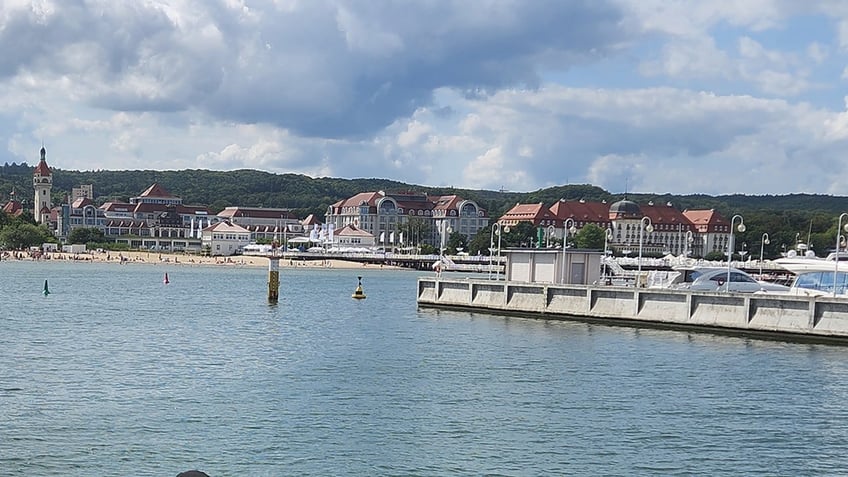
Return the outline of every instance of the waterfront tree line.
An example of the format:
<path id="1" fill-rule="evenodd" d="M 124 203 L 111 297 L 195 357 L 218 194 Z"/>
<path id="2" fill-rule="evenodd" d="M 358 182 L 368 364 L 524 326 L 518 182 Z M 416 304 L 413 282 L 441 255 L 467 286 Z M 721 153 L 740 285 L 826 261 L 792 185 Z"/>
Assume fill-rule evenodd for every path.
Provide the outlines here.
<path id="1" fill-rule="evenodd" d="M 425 192 L 431 194 L 454 194 L 473 200 L 488 211 L 490 217 L 497 218 L 516 203 L 544 203 L 549 205 L 561 199 L 613 202 L 622 198 L 623 194 L 613 194 L 597 186 L 582 184 L 557 186 L 526 193 L 503 191 L 460 189 L 449 187 L 427 187 L 383 179 L 368 178 L 360 179 L 316 178 L 295 174 L 276 174 L 254 170 L 222 171 L 196 170 L 168 171 L 73 171 L 54 168 L 53 204 L 63 203 L 73 187 L 92 183 L 97 206 L 109 201 L 125 201 L 139 194 L 153 183 L 158 183 L 191 205 L 204 205 L 217 212 L 228 206 L 287 208 L 300 218 L 312 213 L 321 218 L 330 204 L 364 191 L 384 190 Z M 769 234 L 769 244 L 763 244 L 764 256 L 774 257 L 801 242 L 811 244 L 818 255 L 825 255 L 835 244 L 838 215 L 848 210 L 848 198 L 828 195 L 798 194 L 760 196 L 733 195 L 711 196 L 702 194 L 682 195 L 629 193 L 626 197 L 638 203 L 671 203 L 678 209 L 715 209 L 727 218 L 735 214 L 743 214 L 747 231 L 735 234 L 738 248 L 745 247 L 750 257 L 758 258 L 763 233 Z M 55 240 L 46 227 L 36 225 L 30 212 L 13 218 L 0 211 L 0 247 L 15 248 Z M 33 168 L 26 163 L 0 165 L 0 206 L 8 201 L 13 190 L 26 208 L 30 207 L 33 195 L 32 180 Z M 462 251 L 472 254 L 487 254 L 491 245 L 491 227 L 487 227 L 469 240 L 454 231 L 446 243 L 449 252 Z M 514 227 L 501 235 L 501 247 L 540 246 L 539 231 L 528 222 Z M 569 239 L 574 247 L 603 249 L 604 231 L 598 227 L 586 226 Z M 409 222 L 400 229 L 406 237 L 427 236 L 426 223 Z M 73 237 L 75 243 L 99 242 L 94 231 L 84 231 Z M 542 241 L 541 246 L 562 246 L 561 241 Z"/>

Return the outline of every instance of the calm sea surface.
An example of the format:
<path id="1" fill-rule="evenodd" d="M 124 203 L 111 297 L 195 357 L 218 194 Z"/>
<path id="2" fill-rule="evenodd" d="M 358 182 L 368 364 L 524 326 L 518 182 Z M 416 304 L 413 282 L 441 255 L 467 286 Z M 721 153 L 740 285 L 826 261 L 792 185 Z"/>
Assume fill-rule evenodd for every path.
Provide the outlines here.
<path id="1" fill-rule="evenodd" d="M 478 314 L 417 309 L 415 301 L 416 272 L 370 269 L 284 269 L 281 273 L 281 302 L 273 307 L 266 302 L 266 269 L 127 264 L 3 262 L 0 266 L 0 470 L 1 476 L 170 476 L 195 467 L 213 476 L 351 475 L 834 475 L 848 472 L 848 347 L 775 342 L 704 334 L 521 319 Z M 368 300 L 350 299 L 360 273 Z M 43 280 L 48 279 L 52 295 L 42 296 Z"/>

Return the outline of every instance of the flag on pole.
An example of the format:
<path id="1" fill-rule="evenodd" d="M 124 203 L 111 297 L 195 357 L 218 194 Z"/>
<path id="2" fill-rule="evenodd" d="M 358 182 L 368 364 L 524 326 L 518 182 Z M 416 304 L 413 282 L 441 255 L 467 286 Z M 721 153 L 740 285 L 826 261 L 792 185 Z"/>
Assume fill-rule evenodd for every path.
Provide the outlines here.
<path id="1" fill-rule="evenodd" d="M 385 232 L 381 232 L 379 238 L 379 242 L 381 243 L 385 243 Z"/>
<path id="2" fill-rule="evenodd" d="M 402 247 L 404 244 L 404 236 L 403 232 L 399 232 L 399 243 Z"/>
<path id="3" fill-rule="evenodd" d="M 390 243 L 393 244 L 395 243 L 395 237 L 394 232 L 391 232 L 389 238 Z"/>

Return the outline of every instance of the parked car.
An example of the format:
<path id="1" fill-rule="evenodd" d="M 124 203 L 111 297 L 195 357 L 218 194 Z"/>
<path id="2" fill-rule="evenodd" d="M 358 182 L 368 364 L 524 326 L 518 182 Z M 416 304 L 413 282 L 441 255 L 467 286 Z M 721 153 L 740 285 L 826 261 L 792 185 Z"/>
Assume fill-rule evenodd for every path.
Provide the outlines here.
<path id="1" fill-rule="evenodd" d="M 686 289 L 698 291 L 727 291 L 743 293 L 766 292 L 787 292 L 789 287 L 779 284 L 757 280 L 747 273 L 738 269 L 730 268 L 730 282 L 726 284 L 728 277 L 728 269 L 723 267 L 697 267 L 676 270 L 681 274 L 670 283 L 669 288 Z"/>

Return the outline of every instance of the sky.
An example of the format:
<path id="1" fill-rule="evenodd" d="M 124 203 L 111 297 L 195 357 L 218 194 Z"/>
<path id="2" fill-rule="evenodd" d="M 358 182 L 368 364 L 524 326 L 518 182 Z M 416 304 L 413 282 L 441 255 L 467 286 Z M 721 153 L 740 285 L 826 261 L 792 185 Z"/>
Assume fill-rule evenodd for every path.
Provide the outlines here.
<path id="1" fill-rule="evenodd" d="M 0 162 L 36 164 L 43 143 L 51 167 L 69 170 L 112 170 L 249 169 L 323 177 L 392 179 L 417 185 L 526 192 L 566 184 L 593 184 L 615 193 L 727 194 L 848 193 L 848 2 L 841 0 L 409 0 L 0 0 Z"/>

